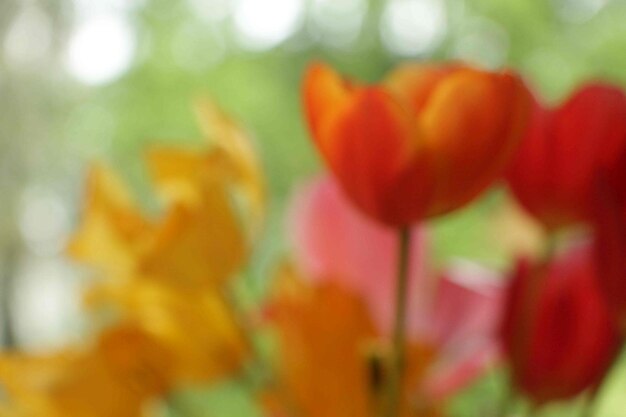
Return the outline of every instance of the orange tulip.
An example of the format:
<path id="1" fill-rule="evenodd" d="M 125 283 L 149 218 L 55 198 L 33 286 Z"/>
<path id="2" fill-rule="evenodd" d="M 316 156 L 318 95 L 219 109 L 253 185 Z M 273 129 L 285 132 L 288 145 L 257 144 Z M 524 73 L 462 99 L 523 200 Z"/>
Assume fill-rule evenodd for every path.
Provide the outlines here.
<path id="1" fill-rule="evenodd" d="M 345 80 L 330 68 L 321 64 L 313 64 L 304 79 L 303 93 L 306 116 L 314 140 L 322 155 L 348 195 L 363 211 L 381 222 L 394 226 L 404 226 L 422 218 L 438 215 L 457 209 L 479 195 L 501 172 L 516 149 L 530 109 L 530 95 L 518 76 L 508 71 L 492 73 L 460 65 L 431 65 L 413 64 L 399 68 L 380 84 L 368 86 Z"/>

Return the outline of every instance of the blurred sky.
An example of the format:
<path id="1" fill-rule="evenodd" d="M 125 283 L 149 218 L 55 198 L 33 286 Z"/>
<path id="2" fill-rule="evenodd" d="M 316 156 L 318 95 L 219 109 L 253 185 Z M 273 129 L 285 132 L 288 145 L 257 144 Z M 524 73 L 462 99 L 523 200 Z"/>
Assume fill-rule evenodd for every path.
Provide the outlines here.
<path id="1" fill-rule="evenodd" d="M 84 174 L 90 161 L 103 158 L 123 174 L 148 208 L 154 207 L 141 157 L 144 147 L 160 143 L 201 144 L 189 103 L 198 95 L 209 94 L 253 131 L 271 184 L 270 218 L 265 241 L 253 272 L 261 278 L 275 253 L 281 251 L 280 226 L 286 197 L 297 182 L 319 169 L 317 157 L 307 138 L 300 113 L 299 84 L 305 65 L 313 59 L 327 60 L 342 71 L 365 80 L 376 80 L 396 63 L 409 59 L 463 59 L 491 69 L 509 64 L 519 69 L 547 100 L 559 100 L 583 80 L 596 77 L 626 84 L 626 0 L 98 0 L 0 0 L 0 267 L 2 310 L 10 310 L 17 344 L 28 347 L 50 347 L 80 333 L 77 292 L 85 274 L 62 258 L 63 246 L 78 216 Z M 442 245 L 454 253 L 490 258 L 481 244 L 480 216 L 471 211 L 445 221 L 439 226 Z"/>

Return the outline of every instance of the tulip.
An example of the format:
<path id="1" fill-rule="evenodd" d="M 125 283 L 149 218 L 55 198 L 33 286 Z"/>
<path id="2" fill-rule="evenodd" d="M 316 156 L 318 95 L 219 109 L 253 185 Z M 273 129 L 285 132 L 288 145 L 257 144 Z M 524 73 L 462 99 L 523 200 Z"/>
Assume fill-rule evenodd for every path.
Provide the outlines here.
<path id="1" fill-rule="evenodd" d="M 387 225 L 403 227 L 417 220 L 446 213 L 462 206 L 477 196 L 500 175 L 518 144 L 530 105 L 529 94 L 518 76 L 508 71 L 492 73 L 460 65 L 407 65 L 396 70 L 381 84 L 368 86 L 344 79 L 330 68 L 322 64 L 314 64 L 309 69 L 303 82 L 303 98 L 307 121 L 314 141 L 326 162 L 351 200 L 368 215 Z"/>
<path id="2" fill-rule="evenodd" d="M 508 171 L 507 178 L 511 189 L 521 204 L 551 231 L 583 221 L 589 220 L 594 201 L 593 184 L 598 171 L 608 169 L 616 164 L 617 157 L 626 147 L 626 95 L 615 87 L 604 84 L 590 84 L 577 91 L 560 107 L 553 109 L 544 108 L 539 102 L 535 103 L 528 129 L 521 146 Z"/>
<path id="3" fill-rule="evenodd" d="M 515 386 L 537 404 L 543 404 L 550 401 L 568 399 L 588 389 L 598 388 L 619 350 L 620 337 L 598 288 L 596 268 L 593 256 L 593 248 L 588 244 L 574 247 L 557 257 L 547 264 L 531 265 L 527 262 L 520 262 L 511 283 L 502 326 L 502 343 L 511 364 L 512 380 Z"/>

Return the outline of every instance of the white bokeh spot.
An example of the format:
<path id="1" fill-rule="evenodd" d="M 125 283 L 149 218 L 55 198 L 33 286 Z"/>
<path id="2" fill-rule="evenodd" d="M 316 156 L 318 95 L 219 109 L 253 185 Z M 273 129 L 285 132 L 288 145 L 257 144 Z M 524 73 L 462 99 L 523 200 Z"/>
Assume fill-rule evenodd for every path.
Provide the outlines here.
<path id="1" fill-rule="evenodd" d="M 365 0 L 314 0 L 311 7 L 311 20 L 313 28 L 313 34 L 318 40 L 327 45 L 334 47 L 348 47 L 358 39 L 362 29 L 367 11 L 368 5 Z"/>
<path id="2" fill-rule="evenodd" d="M 238 41 L 244 48 L 254 50 L 265 50 L 276 46 L 285 40 L 297 30 L 302 21 L 304 9 L 303 0 L 238 0 L 234 13 L 234 25 Z"/>
<path id="3" fill-rule="evenodd" d="M 108 83 L 116 79 L 126 72 L 132 64 L 136 49 L 136 35 L 132 26 L 126 18 L 121 15 L 109 14 L 88 18 L 81 22 L 71 35 L 66 55 L 66 65 L 69 72 L 81 82 L 95 85 Z"/>
<path id="4" fill-rule="evenodd" d="M 47 60 L 49 56 L 52 42 L 52 25 L 49 16 L 41 9 L 35 5 L 28 4 L 23 6 L 21 11 L 17 14 L 9 28 L 4 41 L 4 48 L 5 58 L 8 64 L 13 68 L 20 70 L 26 68 L 36 67 Z"/>
<path id="5" fill-rule="evenodd" d="M 390 52 L 402 56 L 411 56 L 427 54 L 432 51 L 443 41 L 447 28 L 447 19 L 445 6 L 442 0 L 391 0 L 387 5 L 383 13 L 381 23 L 381 35 L 383 43 Z"/>

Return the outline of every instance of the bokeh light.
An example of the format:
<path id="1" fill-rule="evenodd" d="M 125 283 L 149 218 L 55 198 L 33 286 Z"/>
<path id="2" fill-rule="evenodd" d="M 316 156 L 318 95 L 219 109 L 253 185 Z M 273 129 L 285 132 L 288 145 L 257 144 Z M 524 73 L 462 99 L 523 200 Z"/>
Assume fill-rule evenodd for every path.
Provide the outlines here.
<path id="1" fill-rule="evenodd" d="M 45 64 L 51 53 L 51 49 L 53 41 L 51 24 L 48 15 L 39 7 L 33 4 L 28 3 L 24 3 L 8 30 L 4 42 L 4 50 L 6 62 L 16 70 L 27 70 L 35 68 L 39 65 Z"/>
<path id="2" fill-rule="evenodd" d="M 313 35 L 322 43 L 331 47 L 346 48 L 355 43 L 361 33 L 368 8 L 368 3 L 364 0 L 315 0 L 312 4 L 310 14 L 311 12 L 312 29 Z"/>
<path id="3" fill-rule="evenodd" d="M 298 27 L 302 20 L 304 4 L 302 0 L 267 0 L 263 1 L 253 0 L 238 0 L 234 14 L 234 25 L 239 43 L 245 48 L 253 50 L 260 50 L 272 48 L 288 38 Z"/>
<path id="4" fill-rule="evenodd" d="M 24 349 L 38 351 L 59 347 L 69 340 L 77 339 L 81 329 L 82 318 L 79 313 L 81 308 L 80 298 L 81 282 L 75 271 L 65 262 L 55 258 L 31 256 L 22 259 L 21 265 L 18 269 L 19 279 L 15 285 L 12 305 L 15 329 L 15 336 L 19 343 Z"/>
<path id="5" fill-rule="evenodd" d="M 68 71 L 80 81 L 89 84 L 103 84 L 116 79 L 128 70 L 132 64 L 136 47 L 136 36 L 131 24 L 127 19 L 119 15 L 111 14 L 90 18 L 80 23 L 71 36 L 68 45 L 66 60 Z"/>
<path id="6" fill-rule="evenodd" d="M 447 25 L 445 4 L 440 0 L 391 0 L 387 5 L 381 20 L 381 33 L 384 44 L 392 53 L 403 56 L 414 56 L 430 52 L 440 44 L 444 37 L 447 29 Z"/>

